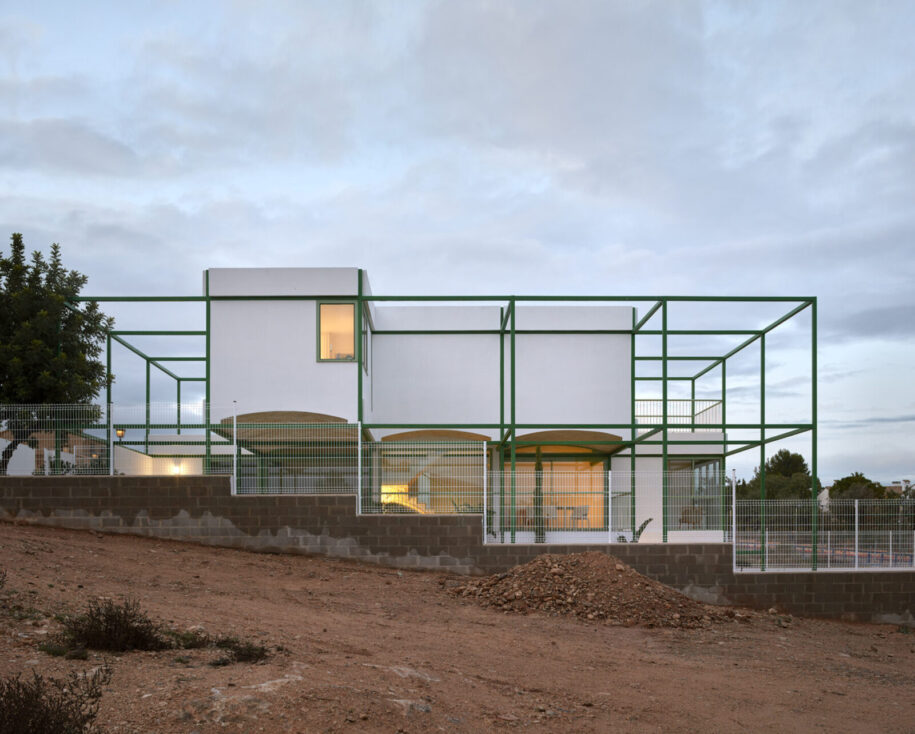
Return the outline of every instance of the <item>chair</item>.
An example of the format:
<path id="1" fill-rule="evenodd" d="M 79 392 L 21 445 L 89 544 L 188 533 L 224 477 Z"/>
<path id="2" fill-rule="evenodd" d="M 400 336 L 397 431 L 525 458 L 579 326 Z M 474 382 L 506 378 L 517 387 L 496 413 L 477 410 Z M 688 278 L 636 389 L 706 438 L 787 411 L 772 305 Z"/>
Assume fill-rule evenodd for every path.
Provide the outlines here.
<path id="1" fill-rule="evenodd" d="M 583 521 L 587 522 L 589 510 L 589 506 L 574 506 L 572 509 L 570 518 L 573 529 L 577 529 L 579 522 Z"/>

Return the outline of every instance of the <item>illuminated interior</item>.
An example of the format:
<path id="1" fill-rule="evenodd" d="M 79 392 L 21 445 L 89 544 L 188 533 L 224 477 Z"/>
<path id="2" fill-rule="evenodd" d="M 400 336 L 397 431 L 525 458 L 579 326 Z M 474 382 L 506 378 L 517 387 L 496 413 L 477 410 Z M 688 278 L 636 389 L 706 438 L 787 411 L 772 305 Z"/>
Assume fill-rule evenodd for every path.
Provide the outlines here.
<path id="1" fill-rule="evenodd" d="M 351 303 L 332 304 L 328 303 L 319 304 L 320 360 L 355 360 L 355 306 Z"/>
<path id="2" fill-rule="evenodd" d="M 428 514 L 429 510 L 425 504 L 410 496 L 410 490 L 409 485 L 403 484 L 382 484 L 380 497 L 382 505 L 396 505 L 413 511 L 419 514 Z"/>

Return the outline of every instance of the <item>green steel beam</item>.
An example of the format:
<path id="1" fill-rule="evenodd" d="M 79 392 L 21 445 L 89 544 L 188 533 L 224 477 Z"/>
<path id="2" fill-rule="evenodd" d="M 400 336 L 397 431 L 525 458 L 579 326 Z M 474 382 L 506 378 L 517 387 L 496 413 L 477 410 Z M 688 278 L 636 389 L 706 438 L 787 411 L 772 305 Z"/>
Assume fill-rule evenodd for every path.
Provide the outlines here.
<path id="1" fill-rule="evenodd" d="M 169 376 L 176 380 L 180 379 L 179 376 L 174 373 L 166 368 L 157 361 L 151 358 L 150 357 L 147 361 L 156 367 L 164 373 Z"/>
<path id="2" fill-rule="evenodd" d="M 147 358 L 153 361 L 193 362 L 206 362 L 206 356 L 197 357 L 183 356 L 151 356 Z"/>
<path id="3" fill-rule="evenodd" d="M 207 298 L 198 296 L 197 297 L 191 296 L 76 296 L 68 299 L 77 302 L 204 302 Z"/>
<path id="4" fill-rule="evenodd" d="M 720 360 L 721 356 L 687 356 L 667 355 L 667 361 L 707 361 Z M 640 356 L 635 359 L 639 361 L 661 361 L 665 358 L 661 356 Z M 695 376 L 687 378 L 691 380 L 696 380 Z"/>
<path id="5" fill-rule="evenodd" d="M 643 318 L 633 325 L 633 332 L 638 332 L 644 324 L 648 322 L 651 318 L 662 306 L 663 301 L 658 301 L 646 314 Z"/>
<path id="6" fill-rule="evenodd" d="M 205 336 L 207 331 L 171 330 L 113 330 L 111 333 L 115 335 L 126 336 Z"/>
<path id="7" fill-rule="evenodd" d="M 790 311 L 724 355 L 720 359 L 722 362 L 738 353 L 768 332 L 770 332 L 811 305 L 811 301 L 808 298 L 805 302 Z M 718 365 L 720 361 L 708 366 L 694 376 L 696 378 L 700 377 Z"/>
<path id="8" fill-rule="evenodd" d="M 810 426 L 785 432 L 771 437 L 767 437 L 764 442 L 757 441 L 747 441 L 739 442 L 735 440 L 729 440 L 724 442 L 729 445 L 735 443 L 747 443 L 742 448 L 729 451 L 725 453 L 726 457 L 759 447 L 762 442 L 766 445 L 813 430 Z"/>

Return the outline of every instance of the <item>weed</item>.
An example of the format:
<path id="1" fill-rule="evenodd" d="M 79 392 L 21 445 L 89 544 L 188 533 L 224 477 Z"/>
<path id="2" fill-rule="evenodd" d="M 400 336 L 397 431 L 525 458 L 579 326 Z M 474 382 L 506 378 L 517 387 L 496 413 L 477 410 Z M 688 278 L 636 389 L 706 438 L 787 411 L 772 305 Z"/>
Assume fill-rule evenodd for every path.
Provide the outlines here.
<path id="1" fill-rule="evenodd" d="M 215 646 L 225 652 L 224 656 L 217 659 L 210 664 L 216 666 L 227 665 L 233 663 L 253 663 L 262 661 L 268 656 L 267 647 L 244 641 L 232 636 L 221 636 L 214 641 Z"/>
<path id="2" fill-rule="evenodd" d="M 57 734 L 87 734 L 95 730 L 93 724 L 98 712 L 98 703 L 104 689 L 111 681 L 111 671 L 107 664 L 86 675 L 72 673 L 65 679 L 46 678 L 36 673 L 30 679 L 22 680 L 20 675 L 0 681 L 0 734 L 44 734 L 51 731 Z"/>
<path id="3" fill-rule="evenodd" d="M 42 652 L 54 657 L 61 657 L 67 654 L 69 648 L 64 644 L 57 641 L 49 640 L 39 644 L 38 649 Z"/>
<path id="4" fill-rule="evenodd" d="M 163 632 L 172 642 L 175 647 L 181 649 L 199 649 L 209 646 L 212 642 L 210 637 L 206 633 L 195 630 L 180 631 L 168 629 Z"/>
<path id="5" fill-rule="evenodd" d="M 89 602 L 88 610 L 84 615 L 69 616 L 64 619 L 63 637 L 69 648 L 82 648 L 115 651 L 146 650 L 161 650 L 169 647 L 168 641 L 163 637 L 160 627 L 139 609 L 139 602 L 127 600 L 120 604 L 107 600 L 95 600 Z"/>

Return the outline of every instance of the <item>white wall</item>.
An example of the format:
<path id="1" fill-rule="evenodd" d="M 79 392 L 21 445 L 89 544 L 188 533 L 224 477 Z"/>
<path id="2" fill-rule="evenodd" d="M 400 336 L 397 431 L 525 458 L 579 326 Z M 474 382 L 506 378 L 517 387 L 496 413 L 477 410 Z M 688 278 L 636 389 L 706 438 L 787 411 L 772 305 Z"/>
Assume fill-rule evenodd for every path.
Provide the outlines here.
<path id="1" fill-rule="evenodd" d="M 373 340 L 374 353 L 373 368 L 374 409 L 371 413 L 371 423 L 499 423 L 499 356 L 497 335 L 376 335 Z"/>
<path id="2" fill-rule="evenodd" d="M 27 476 L 32 474 L 35 469 L 35 450 L 24 444 L 20 444 L 14 452 L 7 469 L 8 476 Z M 0 439 L 0 453 L 9 445 L 10 441 L 5 439 Z"/>
<path id="3" fill-rule="evenodd" d="M 217 421 L 232 414 L 232 400 L 238 400 L 238 413 L 271 410 L 298 410 L 329 414 L 355 422 L 357 418 L 356 393 L 356 364 L 352 362 L 317 362 L 316 301 L 214 301 L 211 305 L 210 363 L 212 418 Z"/>
<path id="4" fill-rule="evenodd" d="M 354 268 L 210 268 L 209 273 L 209 292 L 211 296 L 356 296 L 358 287 L 358 269 Z"/>

